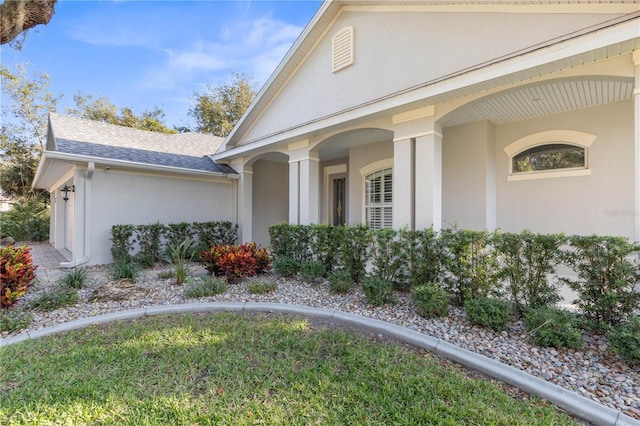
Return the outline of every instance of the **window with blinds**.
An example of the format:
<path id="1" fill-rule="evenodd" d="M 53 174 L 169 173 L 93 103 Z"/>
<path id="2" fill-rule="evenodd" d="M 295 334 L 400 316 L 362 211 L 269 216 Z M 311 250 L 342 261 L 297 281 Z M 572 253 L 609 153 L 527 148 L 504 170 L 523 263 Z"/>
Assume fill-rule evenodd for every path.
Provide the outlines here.
<path id="1" fill-rule="evenodd" d="M 333 52 L 332 71 L 335 72 L 348 66 L 354 63 L 354 43 L 353 34 L 354 32 L 353 27 L 348 27 L 339 31 L 333 38 Z"/>
<path id="2" fill-rule="evenodd" d="M 365 212 L 367 225 L 372 229 L 392 228 L 392 168 L 387 168 L 373 173 L 365 177 Z"/>

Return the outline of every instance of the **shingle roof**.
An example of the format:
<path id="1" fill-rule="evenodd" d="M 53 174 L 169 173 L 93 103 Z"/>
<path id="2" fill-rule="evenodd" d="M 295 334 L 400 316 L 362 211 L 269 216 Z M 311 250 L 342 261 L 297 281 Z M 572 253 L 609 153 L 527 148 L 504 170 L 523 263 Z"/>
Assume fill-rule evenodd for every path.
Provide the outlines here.
<path id="1" fill-rule="evenodd" d="M 130 128 L 52 113 L 49 119 L 55 140 L 55 147 L 48 146 L 49 150 L 65 153 L 154 165 L 176 167 L 185 169 L 235 174 L 233 169 L 227 165 L 214 163 L 208 156 L 214 153 L 222 142 L 224 138 L 196 133 L 166 134 Z"/>

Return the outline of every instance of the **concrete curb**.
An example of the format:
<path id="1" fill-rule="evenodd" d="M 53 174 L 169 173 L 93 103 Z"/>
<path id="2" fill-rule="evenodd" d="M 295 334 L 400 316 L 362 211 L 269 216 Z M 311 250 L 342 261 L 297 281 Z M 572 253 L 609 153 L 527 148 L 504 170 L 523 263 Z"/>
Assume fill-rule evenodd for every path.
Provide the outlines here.
<path id="1" fill-rule="evenodd" d="M 151 307 L 106 314 L 94 317 L 84 318 L 12 337 L 0 339 L 0 348 L 28 340 L 85 327 L 94 324 L 101 324 L 121 320 L 133 319 L 146 316 L 181 313 L 230 312 L 267 312 L 296 314 L 333 321 L 346 326 L 378 333 L 431 351 L 442 357 L 456 362 L 466 367 L 474 369 L 496 379 L 517 387 L 528 393 L 536 395 L 549 401 L 570 413 L 593 424 L 600 425 L 622 426 L 640 425 L 639 421 L 623 413 L 558 386 L 533 376 L 527 373 L 484 356 L 464 349 L 439 339 L 402 327 L 374 319 L 334 310 L 275 303 L 252 303 L 231 302 L 227 303 L 202 303 Z"/>

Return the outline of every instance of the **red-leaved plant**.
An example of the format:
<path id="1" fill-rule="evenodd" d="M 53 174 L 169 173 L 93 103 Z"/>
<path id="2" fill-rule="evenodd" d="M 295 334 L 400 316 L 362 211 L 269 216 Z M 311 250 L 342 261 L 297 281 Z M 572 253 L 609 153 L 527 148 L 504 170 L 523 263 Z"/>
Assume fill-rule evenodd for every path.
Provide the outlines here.
<path id="1" fill-rule="evenodd" d="M 209 250 L 201 253 L 200 258 L 207 270 L 215 276 L 225 276 L 229 283 L 235 283 L 246 277 L 256 275 L 267 271 L 270 267 L 271 261 L 267 250 L 259 247 L 255 242 L 239 245 L 220 245 L 214 246 Z"/>
<path id="2" fill-rule="evenodd" d="M 7 309 L 13 306 L 21 296 L 25 294 L 28 288 L 32 283 L 35 278 L 36 265 L 33 265 L 29 247 L 25 246 L 17 248 L 13 246 L 6 247 L 0 247 L 0 308 Z"/>

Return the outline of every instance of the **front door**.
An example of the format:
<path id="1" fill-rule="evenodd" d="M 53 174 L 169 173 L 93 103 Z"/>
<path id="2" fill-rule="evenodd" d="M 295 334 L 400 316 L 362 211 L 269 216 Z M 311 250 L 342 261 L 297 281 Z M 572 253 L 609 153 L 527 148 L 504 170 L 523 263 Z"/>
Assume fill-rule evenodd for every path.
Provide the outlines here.
<path id="1" fill-rule="evenodd" d="M 335 226 L 344 226 L 346 222 L 345 218 L 346 216 L 346 177 L 337 177 L 332 179 L 332 224 Z"/>

